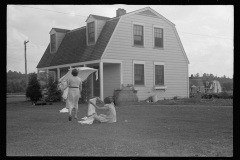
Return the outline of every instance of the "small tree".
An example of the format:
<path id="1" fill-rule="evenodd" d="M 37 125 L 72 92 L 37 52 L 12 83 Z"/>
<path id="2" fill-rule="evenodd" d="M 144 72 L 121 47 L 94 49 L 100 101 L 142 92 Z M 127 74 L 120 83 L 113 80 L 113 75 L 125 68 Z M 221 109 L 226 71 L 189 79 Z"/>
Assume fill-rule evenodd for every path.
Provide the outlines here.
<path id="1" fill-rule="evenodd" d="M 58 81 L 54 81 L 54 80 L 53 76 L 51 76 L 49 75 L 47 87 L 47 95 L 48 95 L 45 100 L 48 101 L 54 102 L 59 101 L 61 101 L 61 98 L 62 94 L 60 90 L 58 90 Z"/>
<path id="2" fill-rule="evenodd" d="M 28 85 L 26 91 L 26 97 L 29 98 L 30 98 L 30 99 L 34 104 L 42 98 L 41 90 L 40 89 L 41 87 L 39 82 L 37 78 L 37 74 L 35 73 L 30 73 L 29 76 L 28 81 Z"/>
<path id="3" fill-rule="evenodd" d="M 85 81 L 82 82 L 82 86 L 81 97 L 81 101 L 84 103 L 85 102 L 90 98 L 91 94 L 91 81 L 89 76 Z"/>

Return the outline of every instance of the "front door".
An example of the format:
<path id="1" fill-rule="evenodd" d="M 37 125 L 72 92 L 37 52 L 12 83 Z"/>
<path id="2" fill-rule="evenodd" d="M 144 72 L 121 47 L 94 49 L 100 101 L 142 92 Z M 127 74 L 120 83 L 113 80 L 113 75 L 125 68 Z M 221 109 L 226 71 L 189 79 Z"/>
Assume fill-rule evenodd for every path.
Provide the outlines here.
<path id="1" fill-rule="evenodd" d="M 98 70 L 98 78 L 96 81 L 96 74 L 94 71 L 92 78 L 93 76 L 93 96 L 101 97 L 100 96 L 100 75 Z M 95 66 L 91 68 L 98 69 L 99 71 L 99 66 Z"/>

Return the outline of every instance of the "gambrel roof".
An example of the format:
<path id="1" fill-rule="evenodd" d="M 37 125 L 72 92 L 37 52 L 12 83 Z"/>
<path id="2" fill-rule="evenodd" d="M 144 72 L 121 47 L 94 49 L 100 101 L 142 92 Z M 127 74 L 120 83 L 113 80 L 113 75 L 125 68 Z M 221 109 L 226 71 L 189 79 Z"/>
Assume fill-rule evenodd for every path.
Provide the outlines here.
<path id="1" fill-rule="evenodd" d="M 114 30 L 119 20 L 119 18 L 111 20 L 107 21 L 102 30 L 95 45 L 87 46 L 86 41 L 86 27 L 84 27 L 67 32 L 60 45 L 56 53 L 50 53 L 50 42 L 46 50 L 36 68 L 40 68 L 58 65 L 68 64 L 80 62 L 96 60 L 100 59 L 105 49 Z"/>

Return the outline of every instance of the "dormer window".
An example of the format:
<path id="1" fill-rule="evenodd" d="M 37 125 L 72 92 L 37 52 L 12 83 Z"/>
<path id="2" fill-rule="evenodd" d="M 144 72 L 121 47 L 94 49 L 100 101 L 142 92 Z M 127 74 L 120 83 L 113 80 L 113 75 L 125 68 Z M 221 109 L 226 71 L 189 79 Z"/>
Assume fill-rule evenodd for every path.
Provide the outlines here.
<path id="1" fill-rule="evenodd" d="M 55 52 L 56 50 L 56 34 L 52 34 L 51 37 L 51 52 Z"/>
<path id="2" fill-rule="evenodd" d="M 95 41 L 95 33 L 94 22 L 90 22 L 92 23 L 88 23 L 87 27 L 88 25 L 88 44 L 96 42 Z"/>

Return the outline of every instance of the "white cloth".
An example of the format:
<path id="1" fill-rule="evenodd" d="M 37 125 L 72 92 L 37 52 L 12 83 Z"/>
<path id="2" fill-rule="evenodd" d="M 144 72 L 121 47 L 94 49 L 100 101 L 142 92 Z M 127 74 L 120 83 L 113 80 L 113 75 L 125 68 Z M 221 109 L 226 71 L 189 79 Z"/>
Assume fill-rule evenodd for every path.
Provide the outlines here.
<path id="1" fill-rule="evenodd" d="M 85 124 L 92 124 L 94 120 L 93 116 L 92 116 L 88 118 L 86 117 L 85 119 L 85 116 L 83 121 L 78 121 L 78 123 Z M 83 119 L 83 118 L 82 117 L 82 119 Z M 86 118 L 87 118 L 87 119 L 86 120 Z"/>
<path id="2" fill-rule="evenodd" d="M 62 108 L 64 109 L 60 110 L 60 113 L 64 113 L 70 111 L 66 108 Z"/>
<path id="3" fill-rule="evenodd" d="M 92 114 L 96 113 L 95 108 L 92 104 L 89 103 L 88 106 L 88 116 L 92 115 Z M 96 102 L 97 98 L 93 98 L 93 99 L 88 100 L 92 102 L 95 104 L 96 104 Z"/>
<path id="4" fill-rule="evenodd" d="M 76 69 L 78 70 L 78 77 L 80 77 L 82 81 L 85 81 L 90 74 L 94 72 L 96 72 L 96 81 L 98 78 L 98 69 L 96 69 L 88 67 L 78 67 L 74 69 Z M 70 68 L 66 75 L 65 75 L 61 78 L 59 79 L 60 83 L 61 81 L 69 79 L 72 75 L 71 73 L 73 68 Z"/>
<path id="5" fill-rule="evenodd" d="M 65 100 L 67 100 L 68 93 L 69 87 L 67 87 L 63 92 L 62 98 Z"/>
<path id="6" fill-rule="evenodd" d="M 84 124 L 92 124 L 94 120 L 93 116 L 89 117 L 85 117 L 81 118 L 84 119 L 82 121 L 78 121 L 79 123 Z M 89 103 L 88 106 L 88 116 L 92 115 L 92 114 L 96 113 L 95 108 L 92 104 Z M 97 98 L 93 98 L 93 99 L 88 100 L 92 102 L 95 104 L 96 104 Z"/>

